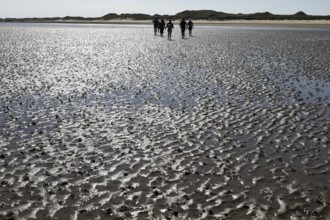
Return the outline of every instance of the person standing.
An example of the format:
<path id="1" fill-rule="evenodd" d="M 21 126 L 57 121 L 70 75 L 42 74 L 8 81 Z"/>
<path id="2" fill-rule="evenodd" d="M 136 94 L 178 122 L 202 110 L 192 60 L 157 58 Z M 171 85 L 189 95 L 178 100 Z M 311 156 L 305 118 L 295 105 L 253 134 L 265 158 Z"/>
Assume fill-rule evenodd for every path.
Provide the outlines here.
<path id="1" fill-rule="evenodd" d="M 159 21 L 156 17 L 153 21 L 154 29 L 154 35 L 156 36 L 157 35 L 157 31 L 159 26 Z"/>
<path id="2" fill-rule="evenodd" d="M 185 31 L 187 27 L 187 23 L 184 18 L 183 18 L 179 25 L 181 29 L 182 40 L 183 38 L 184 40 L 185 35 Z"/>
<path id="3" fill-rule="evenodd" d="M 164 20 L 162 18 L 159 24 L 160 34 L 161 37 L 163 37 L 164 29 L 165 29 L 165 25 L 166 25 Z"/>
<path id="4" fill-rule="evenodd" d="M 189 36 L 192 37 L 192 30 L 194 27 L 194 25 L 192 21 L 190 19 L 189 22 L 187 24 L 189 32 Z"/>
<path id="5" fill-rule="evenodd" d="M 171 20 L 170 19 L 165 28 L 166 29 L 167 27 L 168 33 L 168 39 L 171 40 L 172 31 L 174 28 L 174 26 Z"/>

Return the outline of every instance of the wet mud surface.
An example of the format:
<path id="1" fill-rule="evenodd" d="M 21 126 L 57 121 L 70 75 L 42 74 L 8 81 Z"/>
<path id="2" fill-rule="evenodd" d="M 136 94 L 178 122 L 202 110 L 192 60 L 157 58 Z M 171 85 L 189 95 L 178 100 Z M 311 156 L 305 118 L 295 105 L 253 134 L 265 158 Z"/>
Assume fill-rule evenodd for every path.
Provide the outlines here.
<path id="1" fill-rule="evenodd" d="M 152 27 L 136 26 L 129 27 L 105 25 L 7 25 L 0 28 L 0 219 L 231 219 L 330 219 L 330 165 L 330 31 L 313 29 L 278 29 L 199 27 L 193 31 L 194 37 L 181 40 L 178 28 L 174 30 L 173 41 L 153 35 Z"/>

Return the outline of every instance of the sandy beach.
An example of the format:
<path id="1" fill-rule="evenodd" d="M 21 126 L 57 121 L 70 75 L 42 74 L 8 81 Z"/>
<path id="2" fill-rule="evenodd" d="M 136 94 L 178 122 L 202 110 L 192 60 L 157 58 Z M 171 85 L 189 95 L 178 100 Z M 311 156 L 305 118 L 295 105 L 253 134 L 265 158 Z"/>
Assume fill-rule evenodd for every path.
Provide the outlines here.
<path id="1" fill-rule="evenodd" d="M 171 41 L 164 37 L 154 36 L 152 27 L 142 25 L 128 26 L 59 24 L 7 24 L 0 24 L 1 55 L 0 60 L 0 219 L 9 220 L 35 219 L 40 220 L 62 219 L 79 220 L 102 219 L 167 219 L 188 220 L 291 219 L 326 220 L 330 218 L 330 58 L 330 29 L 300 28 L 230 28 L 218 26 L 195 27 L 192 37 L 181 38 L 179 29 L 175 27 Z"/>
<path id="2" fill-rule="evenodd" d="M 196 25 L 219 25 L 223 26 L 228 25 L 228 26 L 232 25 L 243 26 L 274 26 L 295 27 L 330 27 L 330 20 L 230 20 L 228 21 L 195 21 Z"/>

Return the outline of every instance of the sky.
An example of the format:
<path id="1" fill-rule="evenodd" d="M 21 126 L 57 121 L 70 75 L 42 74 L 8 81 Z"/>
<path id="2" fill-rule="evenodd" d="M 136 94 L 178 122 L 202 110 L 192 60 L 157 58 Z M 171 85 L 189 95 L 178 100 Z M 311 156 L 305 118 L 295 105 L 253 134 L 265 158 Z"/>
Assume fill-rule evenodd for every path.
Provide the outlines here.
<path id="1" fill-rule="evenodd" d="M 207 9 L 230 13 L 243 13 L 270 12 L 274 14 L 293 14 L 299 11 L 303 11 L 307 14 L 312 15 L 330 15 L 330 0 L 162 0 L 75 0 L 0 0 L 0 18 L 14 18 L 37 17 L 59 17 L 70 16 L 99 17 L 111 13 L 143 13 L 152 15 L 157 14 L 167 14 L 172 15 L 185 10 L 196 10 Z"/>

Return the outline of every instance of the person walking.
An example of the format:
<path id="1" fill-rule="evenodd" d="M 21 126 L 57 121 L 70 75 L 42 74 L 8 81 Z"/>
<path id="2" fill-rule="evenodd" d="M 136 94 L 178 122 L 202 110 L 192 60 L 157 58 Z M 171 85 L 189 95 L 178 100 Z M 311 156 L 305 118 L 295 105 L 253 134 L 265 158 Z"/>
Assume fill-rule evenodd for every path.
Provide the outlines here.
<path id="1" fill-rule="evenodd" d="M 183 38 L 184 40 L 185 35 L 185 31 L 187 27 L 187 23 L 184 18 L 183 18 L 179 25 L 181 29 L 182 40 Z"/>
<path id="2" fill-rule="evenodd" d="M 159 24 L 160 34 L 161 37 L 163 37 L 164 29 L 165 29 L 165 25 L 166 25 L 164 20 L 162 18 Z"/>
<path id="3" fill-rule="evenodd" d="M 172 31 L 174 28 L 174 26 L 171 20 L 170 19 L 165 28 L 166 29 L 167 27 L 168 33 L 168 39 L 171 40 L 172 32 Z"/>
<path id="4" fill-rule="evenodd" d="M 187 24 L 189 32 L 189 36 L 192 37 L 192 30 L 194 27 L 194 25 L 192 21 L 190 19 L 189 22 Z"/>
<path id="5" fill-rule="evenodd" d="M 156 36 L 157 35 L 157 31 L 159 26 L 159 20 L 156 18 L 155 18 L 152 23 L 153 23 L 154 27 L 154 35 Z"/>

